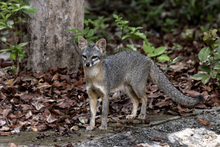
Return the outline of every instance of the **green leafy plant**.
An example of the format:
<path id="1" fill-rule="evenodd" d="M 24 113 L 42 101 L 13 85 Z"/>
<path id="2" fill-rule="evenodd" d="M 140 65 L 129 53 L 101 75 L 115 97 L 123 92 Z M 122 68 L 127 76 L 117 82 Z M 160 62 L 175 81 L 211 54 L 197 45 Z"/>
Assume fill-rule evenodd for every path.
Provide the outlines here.
<path id="1" fill-rule="evenodd" d="M 82 31 L 81 31 L 77 29 L 71 29 L 66 31 L 71 32 L 77 33 L 78 34 L 74 36 L 74 39 L 77 43 L 78 41 L 78 37 L 80 36 L 84 36 L 82 37 L 86 38 L 89 43 L 93 43 L 95 39 L 99 38 L 95 36 L 93 36 L 95 32 L 94 29 L 89 29 L 91 28 L 87 27 Z"/>
<path id="2" fill-rule="evenodd" d="M 162 30 L 166 32 L 173 32 L 176 30 L 174 28 L 178 25 L 177 21 L 179 20 L 175 19 L 166 18 L 164 24 L 163 22 Z"/>
<path id="3" fill-rule="evenodd" d="M 28 44 L 28 42 L 17 44 L 18 43 L 18 39 L 19 34 L 21 39 L 22 38 L 21 34 L 21 30 L 18 30 L 17 29 L 16 25 L 18 24 L 20 29 L 21 29 L 21 24 L 25 22 L 27 22 L 21 17 L 25 16 L 29 16 L 28 13 L 28 12 L 32 13 L 37 14 L 37 10 L 34 8 L 30 6 L 26 5 L 24 5 L 22 0 L 10 0 L 12 1 L 8 3 L 4 2 L 0 2 L 0 11 L 1 9 L 0 16 L 0 30 L 6 29 L 10 31 L 12 35 L 13 41 L 13 45 L 5 41 L 7 40 L 3 40 L 3 42 L 7 44 L 9 47 L 9 48 L 1 50 L 1 51 L 5 51 L 10 53 L 11 54 L 10 56 L 11 60 L 16 60 L 16 74 L 18 74 L 19 70 L 19 63 L 25 55 L 25 52 L 28 50 L 23 50 L 23 47 Z M 14 65 L 12 68 L 14 69 Z"/>
<path id="4" fill-rule="evenodd" d="M 153 57 L 155 61 L 156 57 L 159 62 L 171 61 L 169 57 L 167 55 L 166 51 L 166 47 L 164 46 L 157 48 L 157 49 L 153 47 L 153 45 L 149 42 L 148 42 L 145 34 L 140 32 L 139 30 L 143 28 L 141 27 L 131 27 L 127 24 L 130 22 L 126 20 L 122 20 L 122 17 L 120 17 L 115 14 L 113 14 L 113 16 L 115 19 L 115 21 L 121 32 L 120 34 L 121 38 L 122 41 L 126 39 L 127 38 L 131 38 L 135 41 L 138 37 L 144 40 L 143 43 L 143 49 L 147 54 L 148 57 Z M 136 52 L 136 48 L 132 45 L 127 45 L 127 47 L 131 50 L 135 50 Z"/>
<path id="5" fill-rule="evenodd" d="M 202 64 L 200 67 L 200 70 L 204 72 L 203 73 L 199 73 L 194 75 L 192 78 L 196 80 L 201 80 L 205 85 L 210 79 L 210 77 L 213 81 L 215 79 L 219 79 L 219 84 L 220 82 L 220 38 L 216 35 L 217 29 L 212 29 L 214 30 L 209 30 L 208 32 L 204 32 L 204 35 L 203 40 L 209 45 L 201 49 L 198 55 L 199 59 Z"/>
<path id="6" fill-rule="evenodd" d="M 99 36 L 94 36 L 94 34 L 101 30 L 100 34 L 101 33 L 105 38 L 109 38 L 107 37 L 107 33 L 106 29 L 109 25 L 110 24 L 106 24 L 104 23 L 110 19 L 111 18 L 105 18 L 103 16 L 99 17 L 97 18 L 99 19 L 92 21 L 91 19 L 85 20 L 84 19 L 84 23 L 86 27 L 83 31 L 81 31 L 77 29 L 71 29 L 66 31 L 73 32 L 77 33 L 78 34 L 74 36 L 75 41 L 78 42 L 78 37 L 81 36 L 85 37 L 89 43 L 95 42 L 93 41 L 99 38 L 97 37 Z M 93 27 L 93 28 L 92 30 L 90 26 L 89 28 L 90 23 Z"/>
<path id="7" fill-rule="evenodd" d="M 210 27 L 210 23 L 208 23 L 204 26 L 200 26 L 200 30 L 204 33 L 204 32 L 208 31 L 209 27 Z"/>
<path id="8" fill-rule="evenodd" d="M 143 28 L 141 27 L 132 27 L 128 26 L 129 21 L 125 20 L 122 20 L 122 17 L 117 16 L 119 15 L 113 14 L 113 16 L 115 19 L 115 21 L 119 29 L 120 36 L 122 41 L 127 38 L 131 37 L 134 41 L 135 39 L 136 41 L 137 37 L 143 38 L 141 39 L 147 40 L 146 37 L 146 35 L 145 34 L 140 32 L 139 30 Z"/>
<path id="9" fill-rule="evenodd" d="M 154 61 L 156 60 L 156 57 L 158 61 L 161 62 L 171 61 L 167 54 L 169 52 L 166 52 L 166 48 L 168 48 L 164 46 L 156 48 L 154 47 L 153 46 L 151 43 L 147 42 L 143 42 L 143 49 L 147 54 L 148 52 L 147 56 L 149 57 L 153 57 Z"/>

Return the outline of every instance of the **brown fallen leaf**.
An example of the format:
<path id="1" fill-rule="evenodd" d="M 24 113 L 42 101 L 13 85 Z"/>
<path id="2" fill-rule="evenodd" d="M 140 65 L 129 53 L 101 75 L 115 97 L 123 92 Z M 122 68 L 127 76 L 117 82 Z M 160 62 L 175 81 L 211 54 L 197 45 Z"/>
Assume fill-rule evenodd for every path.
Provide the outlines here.
<path id="1" fill-rule="evenodd" d="M 161 143 L 158 145 L 165 146 L 169 146 L 169 144 L 167 143 Z"/>
<path id="2" fill-rule="evenodd" d="M 32 102 L 32 105 L 37 109 L 35 110 L 39 110 L 45 106 L 37 101 L 36 102 Z"/>
<path id="3" fill-rule="evenodd" d="M 121 123 L 116 123 L 116 127 L 119 128 L 122 126 Z"/>
<path id="4" fill-rule="evenodd" d="M 52 86 L 48 83 L 47 82 L 43 83 L 39 83 L 37 88 L 39 89 L 44 88 L 50 88 Z"/>
<path id="5" fill-rule="evenodd" d="M 35 77 L 28 75 L 24 75 L 26 76 L 22 76 L 21 79 L 23 81 L 33 81 L 33 83 L 38 83 L 37 77 L 36 79 Z"/>
<path id="6" fill-rule="evenodd" d="M 5 84 L 5 85 L 9 85 L 12 86 L 13 85 L 14 79 L 10 79 L 6 81 Z"/>
<path id="7" fill-rule="evenodd" d="M 7 126 L 3 126 L 0 130 L 1 131 L 9 131 L 11 129 Z"/>
<path id="8" fill-rule="evenodd" d="M 71 84 L 71 80 L 69 75 L 60 75 L 60 79 L 63 80 L 64 80 L 70 85 Z"/>
<path id="9" fill-rule="evenodd" d="M 201 125 L 204 126 L 213 126 L 213 124 L 210 124 L 207 120 L 199 119 Z"/>
<path id="10" fill-rule="evenodd" d="M 5 99 L 6 97 L 0 90 L 0 99 Z"/>
<path id="11" fill-rule="evenodd" d="M 0 136 L 9 136 L 13 134 L 10 132 L 0 132 Z"/>
<path id="12" fill-rule="evenodd" d="M 192 116 L 194 114 L 188 113 L 180 112 L 180 115 L 186 117 Z"/>
<path id="13" fill-rule="evenodd" d="M 159 102 L 154 105 L 157 106 L 161 108 L 162 107 L 170 105 L 170 102 L 165 100 L 163 100 Z"/>
<path id="14" fill-rule="evenodd" d="M 26 119 L 29 119 L 32 115 L 32 111 L 29 110 L 27 114 L 25 115 Z"/>
<path id="15" fill-rule="evenodd" d="M 56 118 L 55 117 L 55 116 L 51 114 L 47 117 L 47 122 L 50 123 L 52 123 L 56 121 L 58 119 Z"/>
<path id="16" fill-rule="evenodd" d="M 164 138 L 155 137 L 151 140 L 156 141 L 160 141 L 164 139 Z"/>
<path id="17" fill-rule="evenodd" d="M 193 90 L 186 90 L 185 92 L 191 96 L 197 96 L 202 94 L 198 92 Z"/>
<path id="18" fill-rule="evenodd" d="M 181 105 L 179 103 L 177 107 L 180 112 L 190 112 L 191 110 L 186 107 L 185 107 Z"/>
<path id="19" fill-rule="evenodd" d="M 203 89 L 209 91 L 213 90 L 212 89 L 211 87 L 207 86 L 202 86 Z"/>
<path id="20" fill-rule="evenodd" d="M 49 128 L 48 127 L 46 124 L 38 124 L 36 127 L 38 131 L 44 131 Z"/>
<path id="21" fill-rule="evenodd" d="M 52 78 L 51 82 L 52 81 L 54 81 L 59 79 L 59 73 L 56 73 Z"/>

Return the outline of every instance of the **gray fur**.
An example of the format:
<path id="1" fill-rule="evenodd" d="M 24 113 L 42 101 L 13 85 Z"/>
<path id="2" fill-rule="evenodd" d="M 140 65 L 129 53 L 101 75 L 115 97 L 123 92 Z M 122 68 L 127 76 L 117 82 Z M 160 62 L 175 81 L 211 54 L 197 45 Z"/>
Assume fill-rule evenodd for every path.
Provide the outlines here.
<path id="1" fill-rule="evenodd" d="M 167 94 L 171 99 L 178 103 L 182 105 L 189 106 L 193 106 L 201 102 L 201 97 L 195 97 L 197 98 L 187 96 L 185 95 L 173 86 L 173 85 L 166 76 L 154 62 L 149 58 L 137 52 L 133 51 L 125 51 L 114 55 L 107 57 L 103 60 L 103 68 L 105 72 L 105 79 L 103 79 L 107 84 L 108 82 L 109 89 L 112 89 L 122 84 L 127 84 L 133 87 L 140 87 L 145 89 L 145 86 L 147 82 L 147 77 L 149 77 L 149 80 L 153 83 L 157 85 L 159 89 L 163 90 L 163 92 Z"/>

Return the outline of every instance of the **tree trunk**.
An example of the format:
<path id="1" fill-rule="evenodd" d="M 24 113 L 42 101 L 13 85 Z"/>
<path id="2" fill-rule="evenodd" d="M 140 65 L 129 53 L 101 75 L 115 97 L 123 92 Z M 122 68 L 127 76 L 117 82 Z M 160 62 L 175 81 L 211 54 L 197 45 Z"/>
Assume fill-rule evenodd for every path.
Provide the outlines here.
<path id="1" fill-rule="evenodd" d="M 38 14 L 29 14 L 32 19 L 29 20 L 29 32 L 30 46 L 28 60 L 28 69 L 38 73 L 39 72 L 43 72 L 47 71 L 50 66 L 54 65 L 61 68 L 68 67 L 71 72 L 77 71 L 80 64 L 80 59 L 79 54 L 80 52 L 76 43 L 73 37 L 74 37 L 72 32 L 67 32 L 68 29 L 76 29 L 83 30 L 84 14 L 84 0 L 29 0 L 30 6 L 34 7 L 38 12 Z"/>

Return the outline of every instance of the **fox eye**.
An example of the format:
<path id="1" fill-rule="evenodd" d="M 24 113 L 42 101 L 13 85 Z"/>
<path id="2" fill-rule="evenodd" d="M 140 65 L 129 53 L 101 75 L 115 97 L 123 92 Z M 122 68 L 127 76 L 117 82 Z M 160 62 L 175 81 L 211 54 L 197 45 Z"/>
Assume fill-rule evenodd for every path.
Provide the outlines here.
<path id="1" fill-rule="evenodd" d="M 93 56 L 92 59 L 97 59 L 99 57 L 97 56 Z"/>
<path id="2" fill-rule="evenodd" d="M 82 58 L 84 59 L 88 58 L 84 55 L 82 55 Z"/>

